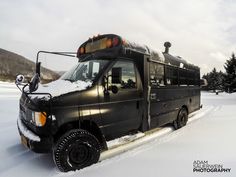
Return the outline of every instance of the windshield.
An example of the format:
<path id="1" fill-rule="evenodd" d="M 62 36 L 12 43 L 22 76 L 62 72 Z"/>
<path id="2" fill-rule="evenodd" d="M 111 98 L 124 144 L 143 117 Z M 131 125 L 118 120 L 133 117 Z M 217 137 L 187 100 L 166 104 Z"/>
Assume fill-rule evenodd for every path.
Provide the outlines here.
<path id="1" fill-rule="evenodd" d="M 69 71 L 62 75 L 60 79 L 64 80 L 68 80 L 72 82 L 75 82 L 79 80 L 87 82 L 93 82 L 96 77 L 108 62 L 108 60 L 104 60 L 101 59 L 97 60 L 92 60 L 80 62 L 70 70 Z"/>

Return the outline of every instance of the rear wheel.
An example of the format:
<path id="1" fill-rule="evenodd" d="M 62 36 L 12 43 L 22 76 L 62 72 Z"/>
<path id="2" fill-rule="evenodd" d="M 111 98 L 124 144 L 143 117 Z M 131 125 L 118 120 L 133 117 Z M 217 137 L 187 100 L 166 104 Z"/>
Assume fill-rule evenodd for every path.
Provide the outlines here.
<path id="1" fill-rule="evenodd" d="M 177 118 L 173 123 L 175 129 L 178 129 L 186 125 L 186 124 L 188 120 L 188 113 L 186 108 L 182 107 L 179 112 Z"/>
<path id="2" fill-rule="evenodd" d="M 65 172 L 74 170 L 78 170 L 95 163 L 98 162 L 100 155 L 101 148 L 99 143 L 95 136 L 94 136 L 87 131 L 83 130 L 73 129 L 64 134 L 57 142 L 53 149 L 53 156 L 55 163 L 59 169 L 61 171 Z"/>

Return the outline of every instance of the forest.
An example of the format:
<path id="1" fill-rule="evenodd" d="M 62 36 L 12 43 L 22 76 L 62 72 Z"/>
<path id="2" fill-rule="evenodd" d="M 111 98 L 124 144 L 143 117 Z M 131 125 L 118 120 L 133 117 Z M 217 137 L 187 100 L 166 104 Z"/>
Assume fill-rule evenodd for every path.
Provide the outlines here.
<path id="1" fill-rule="evenodd" d="M 236 58 L 234 53 L 232 53 L 231 57 L 227 60 L 226 61 L 224 65 L 225 72 L 219 71 L 216 70 L 216 68 L 212 68 L 214 69 L 210 72 L 206 74 L 204 74 L 202 78 L 207 80 L 207 86 L 204 86 L 202 89 L 204 90 L 216 92 L 222 92 L 224 91 L 228 93 L 236 92 Z"/>

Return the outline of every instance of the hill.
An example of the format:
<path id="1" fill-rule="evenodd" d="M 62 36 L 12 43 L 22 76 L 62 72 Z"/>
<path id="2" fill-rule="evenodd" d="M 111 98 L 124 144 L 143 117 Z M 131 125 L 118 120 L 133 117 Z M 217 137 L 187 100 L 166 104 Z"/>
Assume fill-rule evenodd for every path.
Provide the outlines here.
<path id="1" fill-rule="evenodd" d="M 0 80 L 7 81 L 15 81 L 16 76 L 19 74 L 20 74 L 24 75 L 27 80 L 30 80 L 34 74 L 35 72 L 35 63 L 29 60 L 22 56 L 17 54 L 0 48 Z M 41 81 L 44 82 L 49 82 L 49 81 L 57 79 L 59 76 L 59 74 L 51 70 L 41 67 Z"/>

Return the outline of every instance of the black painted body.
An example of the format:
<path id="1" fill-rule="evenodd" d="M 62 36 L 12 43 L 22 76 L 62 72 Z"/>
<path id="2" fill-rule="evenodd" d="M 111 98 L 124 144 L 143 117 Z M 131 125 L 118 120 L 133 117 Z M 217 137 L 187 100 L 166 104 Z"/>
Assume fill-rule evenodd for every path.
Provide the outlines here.
<path id="1" fill-rule="evenodd" d="M 190 113 L 194 111 L 200 109 L 200 85 L 190 86 L 167 86 L 154 88 L 150 86 L 149 77 L 149 65 L 153 62 L 160 63 L 167 65 L 166 61 L 161 61 L 158 55 L 145 48 L 128 45 L 121 45 L 113 52 L 109 52 L 109 54 L 105 51 L 94 52 L 94 57 L 98 59 L 101 58 L 107 58 L 110 62 L 103 70 L 91 87 L 85 90 L 68 93 L 57 97 L 52 98 L 51 103 L 50 115 L 55 115 L 55 120 L 49 117 L 44 127 L 37 127 L 30 123 L 30 110 L 37 111 L 37 107 L 34 107 L 23 94 L 20 101 L 20 115 L 26 127 L 39 136 L 45 138 L 49 137 L 51 145 L 64 133 L 69 129 L 76 128 L 86 129 L 97 137 L 106 150 L 106 141 L 122 136 L 131 132 L 148 130 L 174 121 L 177 117 L 179 111 L 184 105 Z M 109 90 L 109 94 L 104 94 L 104 89 L 103 80 L 104 76 L 117 60 L 130 61 L 134 62 L 136 73 L 136 81 L 137 87 L 133 89 L 122 90 L 118 90 L 118 93 L 113 93 Z M 164 55 L 169 64 L 171 60 L 179 65 L 179 59 L 175 57 Z M 190 69 L 194 69 L 198 74 L 200 79 L 199 68 L 189 64 Z M 41 105 L 41 109 L 48 111 L 49 104 L 45 103 Z M 81 61 L 86 60 L 86 56 L 80 56 Z"/>

